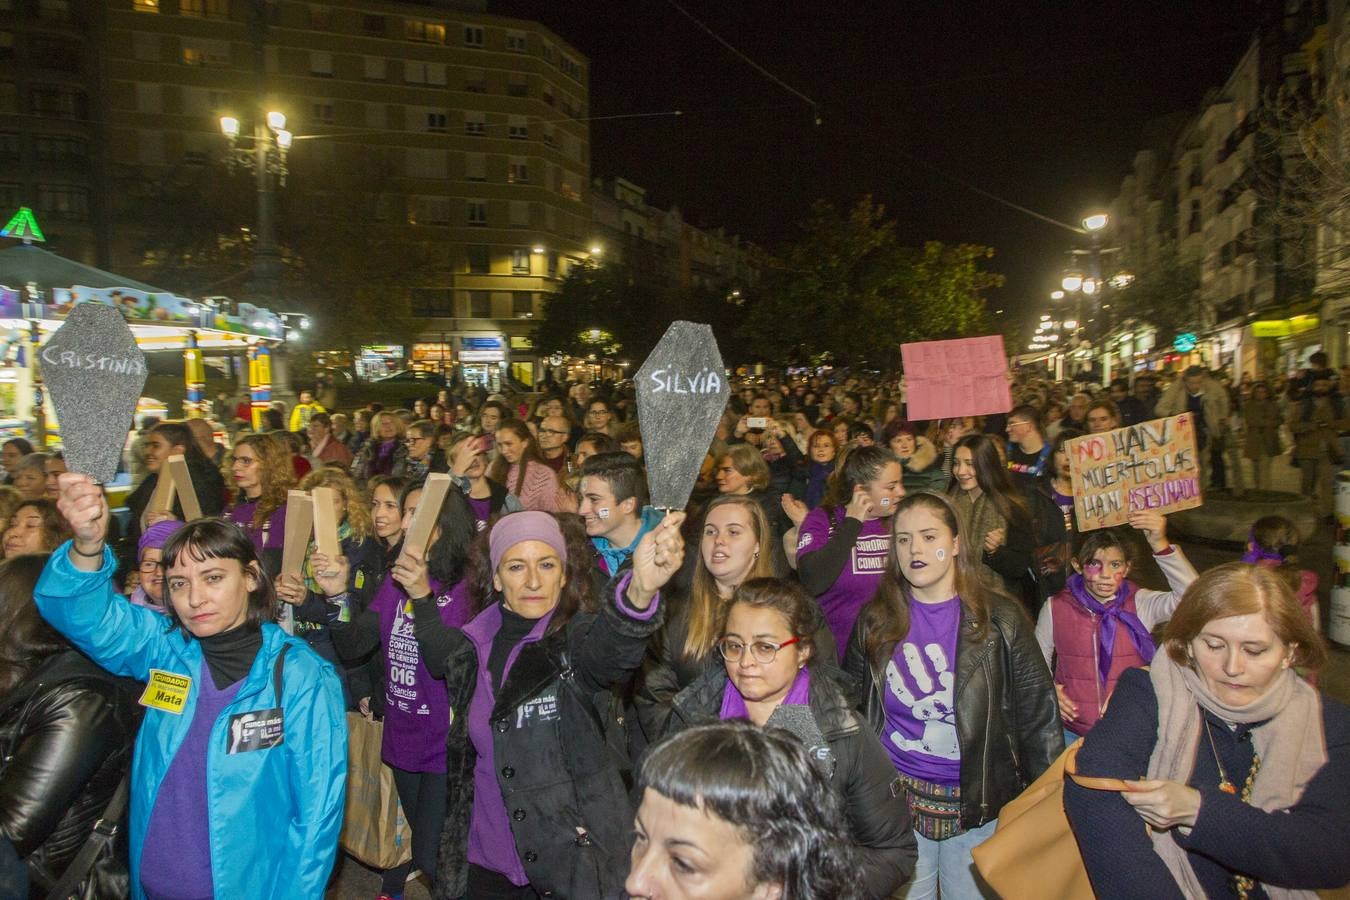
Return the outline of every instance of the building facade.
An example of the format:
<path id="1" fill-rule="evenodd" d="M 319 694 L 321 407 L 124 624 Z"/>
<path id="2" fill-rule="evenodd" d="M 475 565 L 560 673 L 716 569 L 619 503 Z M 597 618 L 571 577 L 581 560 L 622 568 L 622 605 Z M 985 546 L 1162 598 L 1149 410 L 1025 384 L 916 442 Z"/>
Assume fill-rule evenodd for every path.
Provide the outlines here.
<path id="1" fill-rule="evenodd" d="M 349 254 L 377 254 L 351 270 L 364 295 L 403 325 L 405 362 L 429 369 L 459 365 L 467 378 L 496 388 L 507 376 L 531 384 L 539 367 L 528 336 L 542 299 L 591 247 L 588 60 L 541 24 L 487 14 L 485 0 L 386 2 L 382 0 L 0 0 L 0 151 L 16 163 L 0 181 L 0 197 L 34 205 L 57 251 L 176 290 L 203 290 L 203 284 L 176 282 L 162 250 L 191 228 L 218 229 L 221 246 L 237 244 L 246 258 L 254 222 L 248 179 L 228 181 L 232 161 L 256 133 L 273 140 L 264 123 L 268 111 L 282 112 L 293 140 L 285 156 L 285 180 L 274 174 L 277 242 L 287 273 L 273 308 L 301 307 L 321 317 L 349 314 L 315 287 L 320 266 L 348 272 Z M 145 215 L 151 194 L 162 201 L 181 191 L 184 220 Z M 213 219 L 209 203 L 224 183 L 236 186 L 215 204 L 224 211 L 242 203 L 242 214 Z M 243 138 L 232 144 L 221 132 L 222 116 L 236 120 Z M 215 293 L 247 293 L 248 286 L 228 277 Z"/>

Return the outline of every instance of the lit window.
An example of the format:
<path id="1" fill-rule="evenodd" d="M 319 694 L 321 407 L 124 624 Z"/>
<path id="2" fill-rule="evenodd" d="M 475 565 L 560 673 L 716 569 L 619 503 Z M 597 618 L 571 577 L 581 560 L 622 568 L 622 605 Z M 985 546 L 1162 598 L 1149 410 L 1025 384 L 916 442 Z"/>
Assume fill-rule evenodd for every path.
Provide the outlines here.
<path id="1" fill-rule="evenodd" d="M 133 0 L 133 11 L 140 12 L 158 14 L 160 11 L 160 5 L 159 0 Z M 191 0 L 183 0 L 185 6 Z"/>

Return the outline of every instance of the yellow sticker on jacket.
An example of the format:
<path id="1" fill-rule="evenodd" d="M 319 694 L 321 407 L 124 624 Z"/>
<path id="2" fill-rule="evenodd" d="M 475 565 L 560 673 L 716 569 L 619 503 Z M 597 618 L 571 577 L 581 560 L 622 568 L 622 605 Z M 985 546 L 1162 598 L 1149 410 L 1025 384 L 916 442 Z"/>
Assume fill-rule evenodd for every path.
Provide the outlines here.
<path id="1" fill-rule="evenodd" d="M 355 586 L 358 590 L 364 587 L 365 578 L 363 570 L 358 570 L 355 579 Z"/>
<path id="2" fill-rule="evenodd" d="M 139 701 L 141 705 L 181 715 L 191 688 L 192 681 L 190 677 L 152 668 L 147 686 Z"/>

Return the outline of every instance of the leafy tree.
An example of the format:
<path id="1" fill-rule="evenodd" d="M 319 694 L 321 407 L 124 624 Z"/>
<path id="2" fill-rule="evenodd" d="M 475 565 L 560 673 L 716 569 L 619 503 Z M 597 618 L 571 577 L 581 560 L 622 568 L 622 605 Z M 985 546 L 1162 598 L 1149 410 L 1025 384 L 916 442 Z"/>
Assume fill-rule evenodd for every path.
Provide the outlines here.
<path id="1" fill-rule="evenodd" d="M 983 293 L 1004 283 L 1002 276 L 982 269 L 982 261 L 992 256 L 990 248 L 964 244 L 950 247 L 934 240 L 917 249 L 899 245 L 893 222 L 886 220 L 884 208 L 865 195 L 844 215 L 828 203 L 818 202 L 802 226 L 803 235 L 783 250 L 781 266 L 771 270 L 752 300 L 741 333 L 747 355 L 782 363 L 829 358 L 843 364 L 897 368 L 901 342 L 972 335 L 986 329 Z"/>
<path id="2" fill-rule="evenodd" d="M 1169 345 L 1178 333 L 1197 330 L 1201 325 L 1199 262 L 1181 256 L 1174 250 L 1152 260 L 1149 265 L 1136 273 L 1134 279 L 1127 287 L 1113 291 L 1113 299 L 1119 318 L 1127 316 L 1141 319 L 1157 327 L 1156 346 Z"/>

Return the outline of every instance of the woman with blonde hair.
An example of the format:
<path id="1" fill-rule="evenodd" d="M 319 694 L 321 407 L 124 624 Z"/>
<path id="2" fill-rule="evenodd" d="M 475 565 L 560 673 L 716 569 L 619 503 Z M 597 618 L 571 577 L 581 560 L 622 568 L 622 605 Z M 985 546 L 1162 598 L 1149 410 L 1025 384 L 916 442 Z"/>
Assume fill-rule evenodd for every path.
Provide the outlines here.
<path id="1" fill-rule="evenodd" d="M 367 659 L 341 660 L 329 629 L 332 624 L 349 622 L 369 605 L 383 572 L 383 552 L 375 535 L 369 506 L 349 475 L 337 469 L 322 466 L 308 474 L 300 484 L 300 489 L 310 492 L 319 487 L 331 488 L 336 493 L 339 554 L 333 558 L 321 553 L 312 541 L 307 550 L 301 573 L 285 572 L 276 577 L 275 588 L 278 599 L 291 606 L 293 634 L 302 638 L 322 657 L 333 664 L 342 680 L 348 707 L 353 706 L 351 680 L 366 665 Z M 356 697 L 368 696 L 360 690 L 368 686 L 363 683 L 357 686 Z"/>
<path id="2" fill-rule="evenodd" d="M 252 434 L 239 438 L 229 458 L 230 479 L 238 494 L 226 517 L 243 528 L 253 544 L 265 571 L 273 578 L 280 571 L 288 491 L 295 486 L 296 480 L 289 446 L 273 434 Z"/>
<path id="3" fill-rule="evenodd" d="M 771 547 L 767 549 L 771 555 L 775 574 L 782 575 L 790 571 L 782 544 L 783 534 L 792 526 L 781 507 L 781 497 L 772 496 L 769 490 L 772 475 L 761 451 L 748 443 L 732 443 L 716 464 L 715 477 L 718 493 L 749 496 L 761 505 L 772 534 Z"/>
<path id="4" fill-rule="evenodd" d="M 370 437 L 361 447 L 351 467 L 351 475 L 360 485 L 376 475 L 406 475 L 408 448 L 404 440 L 408 424 L 399 416 L 386 411 L 376 413 L 371 421 Z"/>
<path id="5" fill-rule="evenodd" d="M 1130 789 L 1121 793 L 1090 790 L 1065 782 L 1064 806 L 1098 898 L 1169 897 L 1314 898 L 1316 889 L 1340 887 L 1350 880 L 1350 802 L 1350 711 L 1301 680 L 1294 669 L 1318 670 L 1328 653 L 1282 574 L 1267 567 L 1231 562 L 1205 572 L 1192 583 L 1163 632 L 1161 647 L 1148 668 L 1124 672 L 1104 716 L 1086 737 L 1076 761 L 1079 774 L 1127 779 Z"/>

